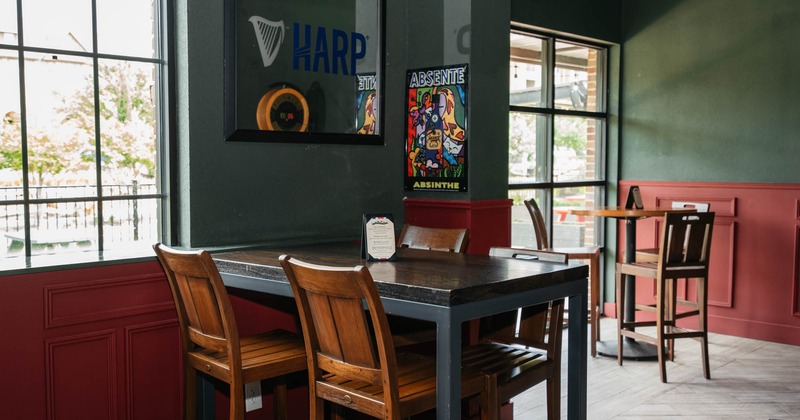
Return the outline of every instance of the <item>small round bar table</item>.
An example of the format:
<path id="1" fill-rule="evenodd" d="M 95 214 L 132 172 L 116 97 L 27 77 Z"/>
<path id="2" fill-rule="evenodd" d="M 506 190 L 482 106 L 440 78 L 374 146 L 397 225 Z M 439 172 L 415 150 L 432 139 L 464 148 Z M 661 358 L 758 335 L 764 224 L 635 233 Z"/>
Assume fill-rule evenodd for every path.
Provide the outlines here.
<path id="1" fill-rule="evenodd" d="M 662 217 L 667 213 L 692 213 L 697 211 L 693 208 L 682 208 L 674 209 L 670 207 L 630 208 L 615 206 L 610 206 L 591 209 L 571 209 L 569 213 L 578 216 L 605 217 L 625 220 L 625 247 L 624 262 L 629 263 L 635 261 L 636 243 L 636 221 L 641 218 L 654 217 Z M 624 359 L 648 360 L 657 358 L 657 348 L 650 343 L 638 342 L 629 337 L 625 337 L 623 341 L 624 350 L 623 355 Z M 635 277 L 626 275 L 625 282 L 626 291 L 624 320 L 631 321 L 635 318 Z M 597 353 L 604 356 L 616 358 L 618 353 L 618 341 L 614 340 L 598 341 L 597 346 Z"/>

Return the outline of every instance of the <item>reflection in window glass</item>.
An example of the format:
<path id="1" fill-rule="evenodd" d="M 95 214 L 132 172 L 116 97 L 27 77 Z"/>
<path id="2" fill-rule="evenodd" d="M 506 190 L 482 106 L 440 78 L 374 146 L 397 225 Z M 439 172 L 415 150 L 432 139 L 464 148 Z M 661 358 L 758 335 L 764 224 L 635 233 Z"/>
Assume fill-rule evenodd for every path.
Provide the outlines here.
<path id="1" fill-rule="evenodd" d="M 546 93 L 547 85 L 542 64 L 542 55 L 546 48 L 546 43 L 540 38 L 515 33 L 511 33 L 511 54 L 509 79 L 510 83 L 510 105 L 520 105 L 536 107 L 543 107 L 546 103 Z"/>
<path id="2" fill-rule="evenodd" d="M 142 188 L 155 185 L 156 149 L 155 68 L 153 64 L 113 60 L 99 60 L 99 84 L 101 108 L 100 123 L 103 130 L 101 137 L 101 147 L 103 159 L 101 163 L 104 184 L 126 185 L 131 186 L 135 181 Z"/>
<path id="3" fill-rule="evenodd" d="M 97 213 L 96 202 L 70 202 L 68 203 L 54 203 L 40 204 L 31 206 L 31 211 L 37 215 L 36 219 L 31 221 L 31 241 L 32 255 L 43 255 L 75 251 L 97 250 L 96 211 Z M 47 188 L 36 187 L 34 194 L 39 195 L 47 192 Z"/>
<path id="4" fill-rule="evenodd" d="M 548 129 L 548 118 L 540 114 L 511 112 L 509 116 L 509 183 L 515 184 L 520 183 L 543 182 L 548 180 L 547 164 L 548 148 L 545 141 Z"/>
<path id="5" fill-rule="evenodd" d="M 131 199 L 129 200 L 113 200 L 104 202 L 103 207 L 104 218 L 103 233 L 104 250 L 121 250 L 130 251 L 134 249 L 139 249 L 146 253 L 151 249 L 152 244 L 158 241 L 158 217 L 158 199 Z M 135 188 L 135 186 L 127 186 L 127 188 Z M 139 191 L 139 195 L 147 192 Z"/>
<path id="6" fill-rule="evenodd" d="M 598 81 L 602 82 L 602 69 L 605 63 L 602 50 L 564 42 L 555 42 L 556 58 L 554 75 L 555 103 L 556 108 L 582 111 L 597 112 L 603 111 L 602 90 L 598 90 Z"/>
<path id="7" fill-rule="evenodd" d="M 47 59 L 26 62 L 26 104 L 27 108 L 28 180 L 32 186 L 91 184 L 96 184 L 94 161 L 95 146 L 94 140 L 93 68 L 90 58 L 61 55 L 57 60 Z"/>
<path id="8" fill-rule="evenodd" d="M 597 150 L 598 133 L 602 133 L 602 121 L 598 119 L 566 116 L 555 116 L 553 162 L 553 182 L 564 182 L 602 179 L 601 167 L 596 160 Z"/>
<path id="9" fill-rule="evenodd" d="M 0 188 L 22 184 L 22 162 L 21 119 L 18 74 L 16 60 L 8 61 L 0 59 L 0 109 L 0 161 Z M 0 189 L 0 201 L 16 199 L 17 192 L 5 192 Z M 2 219 L 0 219 L 0 231 L 3 231 Z M 1 55 L 4 50 L 0 50 Z M 4 217 L 1 212 L 0 217 Z"/>
<path id="10" fill-rule="evenodd" d="M 531 218 L 523 203 L 526 199 L 535 198 L 549 228 L 551 247 L 579 247 L 598 243 L 602 234 L 600 225 L 595 229 L 594 221 L 571 215 L 570 210 L 576 208 L 592 208 L 601 203 L 605 189 L 605 126 L 607 118 L 604 93 L 605 87 L 605 49 L 600 46 L 592 46 L 541 33 L 534 33 L 523 28 L 513 28 L 510 37 L 510 81 L 509 103 L 512 108 L 509 115 L 509 197 L 513 200 L 512 213 L 512 246 L 537 247 Z"/>
<path id="11" fill-rule="evenodd" d="M 511 221 L 512 229 L 511 242 L 513 246 L 517 246 L 536 249 L 537 245 L 536 239 L 531 218 L 523 202 L 531 198 L 535 199 L 542 212 L 549 230 L 549 237 L 552 247 L 565 248 L 598 245 L 600 238 L 599 232 L 596 228 L 597 218 L 570 215 L 569 209 L 594 208 L 599 199 L 600 188 L 588 186 L 575 187 L 553 189 L 551 199 L 548 190 L 542 189 L 533 189 L 511 190 L 508 197 L 513 200 Z"/>
<path id="12" fill-rule="evenodd" d="M 152 2 L 143 1 L 97 0 L 98 42 L 98 52 L 130 56 L 149 57 L 155 57 L 154 44 L 154 10 Z"/>
<path id="13" fill-rule="evenodd" d="M 12 45 L 17 44 L 17 32 L 18 34 L 16 15 L 16 0 L 0 0 L 0 10 L 3 11 L 0 15 L 0 44 L 10 44 Z"/>
<path id="14" fill-rule="evenodd" d="M 164 6 L 160 0 L 0 0 L 0 118 L 0 222 L 0 233 L 9 235 L 9 246 L 0 246 L 0 258 L 113 249 L 131 250 L 133 243 L 142 244 L 142 250 L 159 239 L 158 205 L 163 197 L 157 184 L 162 111 L 159 101 L 165 85 L 158 77 L 166 71 L 160 50 L 154 42 L 164 28 L 158 11 Z M 24 22 L 21 35 L 16 33 L 17 18 Z M 92 50 L 95 33 L 101 52 Z M 24 45 L 18 45 L 18 39 L 24 39 Z"/>
<path id="15" fill-rule="evenodd" d="M 42 47 L 73 51 L 92 52 L 92 17 L 91 0 L 24 0 L 22 7 L 25 46 Z"/>

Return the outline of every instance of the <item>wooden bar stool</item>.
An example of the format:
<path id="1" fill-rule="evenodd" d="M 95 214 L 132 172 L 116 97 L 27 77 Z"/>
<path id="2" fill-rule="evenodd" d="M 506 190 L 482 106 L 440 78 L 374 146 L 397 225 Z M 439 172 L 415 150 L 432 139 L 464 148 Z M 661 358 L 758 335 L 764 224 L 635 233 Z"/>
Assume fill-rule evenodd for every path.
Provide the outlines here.
<path id="1" fill-rule="evenodd" d="M 702 358 L 704 377 L 710 380 L 707 327 L 708 277 L 709 258 L 714 218 L 714 213 L 699 213 L 691 214 L 669 213 L 665 215 L 657 262 L 645 262 L 617 263 L 616 272 L 618 342 L 618 364 L 623 365 L 623 337 L 630 337 L 656 345 L 661 378 L 661 382 L 667 382 L 666 359 L 674 360 L 674 339 L 685 338 L 694 338 L 701 342 Z M 655 312 L 656 317 L 655 321 L 624 321 L 626 291 L 622 279 L 622 275 L 631 275 L 639 277 L 655 279 L 656 301 L 654 305 L 635 304 L 635 310 Z M 693 300 L 686 299 L 682 300 L 677 299 L 676 284 L 679 279 L 696 280 L 697 299 Z M 698 316 L 698 329 L 678 327 L 677 320 L 691 316 Z M 655 337 L 631 330 L 646 326 L 656 326 Z M 678 313 L 678 304 L 682 308 L 689 308 Z"/>
<path id="2" fill-rule="evenodd" d="M 642 262 L 658 262 L 659 248 L 646 248 L 644 249 L 637 249 L 635 255 L 635 260 Z M 710 211 L 710 203 L 688 202 L 674 201 L 671 205 L 672 209 L 693 208 L 699 213 L 705 213 Z"/>
<path id="3" fill-rule="evenodd" d="M 543 216 L 535 200 L 531 199 L 523 201 L 531 217 L 537 241 L 537 249 L 567 254 L 570 260 L 578 259 L 587 261 L 589 266 L 589 301 L 590 345 L 592 357 L 597 355 L 596 344 L 600 339 L 599 316 L 600 295 L 599 274 L 600 257 L 602 248 L 598 246 L 578 247 L 561 247 L 553 248 L 550 246 L 549 237 Z"/>
<path id="4" fill-rule="evenodd" d="M 408 224 L 404 224 L 398 239 L 398 246 L 411 248 L 452 252 L 461 253 L 465 252 L 468 245 L 469 235 L 469 230 L 465 228 L 454 228 L 456 229 L 422 227 Z"/>
<path id="5" fill-rule="evenodd" d="M 286 383 L 283 376 L 306 370 L 305 348 L 301 339 L 295 334 L 279 330 L 240 339 L 230 301 L 219 273 L 209 253 L 205 251 L 182 251 L 169 248 L 161 244 L 154 244 L 154 249 L 168 280 L 176 306 L 181 334 L 183 358 L 185 372 L 184 385 L 184 419 L 194 419 L 196 415 L 196 375 L 198 371 L 230 384 L 230 419 L 240 420 L 244 419 L 245 405 L 244 384 L 267 379 L 277 379 L 273 390 L 275 398 L 274 419 L 287 419 Z"/>
<path id="6" fill-rule="evenodd" d="M 485 419 L 500 419 L 500 406 L 515 396 L 546 380 L 547 392 L 547 419 L 560 420 L 561 386 L 561 359 L 564 300 L 559 300 L 499 314 L 481 319 L 479 333 L 480 340 L 478 344 L 467 347 L 462 353 L 462 364 L 481 370 L 485 374 L 486 390 L 480 403 Z M 492 247 L 489 255 L 500 257 L 524 259 L 562 264 L 568 263 L 568 254 L 518 248 Z"/>
<path id="7" fill-rule="evenodd" d="M 311 264 L 284 255 L 279 258 L 289 280 L 298 306 L 306 347 L 309 378 L 309 391 L 311 418 L 315 420 L 324 419 L 324 400 L 381 419 L 399 419 L 434 408 L 436 403 L 436 359 L 420 355 L 396 352 L 384 309 L 371 275 L 366 267 L 334 267 Z M 479 395 L 483 389 L 483 376 L 478 371 L 465 367 L 462 371 L 461 396 Z"/>

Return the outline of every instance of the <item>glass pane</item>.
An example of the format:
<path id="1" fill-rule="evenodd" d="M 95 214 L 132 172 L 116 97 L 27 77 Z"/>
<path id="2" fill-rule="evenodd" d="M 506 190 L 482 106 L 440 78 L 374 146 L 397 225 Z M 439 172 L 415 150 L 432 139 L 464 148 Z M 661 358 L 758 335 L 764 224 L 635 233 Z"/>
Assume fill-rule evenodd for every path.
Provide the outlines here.
<path id="1" fill-rule="evenodd" d="M 537 189 L 530 189 L 526 190 L 509 190 L 509 197 L 513 202 L 511 210 L 511 245 L 533 249 L 537 249 L 537 242 L 533 226 L 532 219 L 523 202 L 531 198 L 535 199 L 545 217 L 549 214 L 544 206 L 547 202 L 546 198 L 547 194 L 547 190 Z"/>
<path id="2" fill-rule="evenodd" d="M 146 252 L 151 250 L 152 244 L 158 241 L 158 199 L 132 199 L 130 200 L 116 200 L 104 202 L 103 208 L 104 224 L 103 223 L 104 250 L 122 250 L 126 252 L 139 251 Z"/>
<path id="3" fill-rule="evenodd" d="M 510 38 L 511 55 L 509 71 L 510 83 L 510 105 L 514 105 L 538 107 L 544 107 L 546 103 L 544 70 L 542 64 L 543 53 L 546 49 L 546 44 L 542 39 L 528 35 L 516 33 L 511 33 Z"/>
<path id="4" fill-rule="evenodd" d="M 97 0 L 98 52 L 150 58 L 155 56 L 154 51 L 154 10 L 152 1 L 132 0 Z"/>
<path id="5" fill-rule="evenodd" d="M 553 192 L 552 226 L 551 239 L 553 247 L 581 247 L 599 244 L 599 231 L 595 229 L 595 220 L 600 218 L 577 216 L 569 214 L 569 209 L 584 208 L 595 208 L 598 201 L 599 188 L 585 186 L 579 187 L 556 189 Z"/>
<path id="6" fill-rule="evenodd" d="M 9 60 L 0 58 L 0 93 L 0 115 L 1 119 L 0 124 L 0 187 L 11 186 L 21 186 L 23 178 L 22 171 L 22 152 L 20 103 L 18 69 L 18 59 L 14 57 Z M 0 50 L 0 57 L 4 55 L 9 50 Z M 0 201 L 2 201 L 5 194 L 0 194 Z"/>
<path id="7" fill-rule="evenodd" d="M 95 167 L 94 116 L 92 66 L 91 60 L 80 57 L 61 55 L 56 59 L 46 58 L 26 63 L 27 142 L 28 146 L 29 181 L 32 186 L 79 185 L 91 185 L 96 183 Z"/>
<path id="8" fill-rule="evenodd" d="M 556 42 L 556 62 L 554 75 L 555 93 L 555 108 L 594 112 L 603 112 L 603 83 L 602 70 L 605 64 L 603 50 L 562 42 Z"/>
<path id="9" fill-rule="evenodd" d="M 32 255 L 42 255 L 76 251 L 97 250 L 96 225 L 96 202 L 67 202 L 65 203 L 52 203 L 31 205 L 31 239 Z M 76 191 L 61 191 L 46 187 L 39 191 L 32 191 L 32 196 L 56 196 L 76 194 Z"/>
<path id="10" fill-rule="evenodd" d="M 18 32 L 17 27 L 16 0 L 0 0 L 0 8 L 3 12 L 0 15 L 0 44 L 17 44 L 17 34 Z"/>
<path id="11" fill-rule="evenodd" d="M 509 184 L 540 182 L 548 181 L 547 163 L 548 159 L 548 149 L 546 140 L 550 118 L 546 115 L 529 113 L 510 112 L 509 117 Z"/>
<path id="12" fill-rule="evenodd" d="M 92 21 L 91 0 L 24 0 L 22 9 L 24 30 L 24 45 L 31 46 L 53 48 L 73 51 L 92 52 Z"/>
<path id="13" fill-rule="evenodd" d="M 512 245 L 535 249 L 537 245 L 532 220 L 522 201 L 534 198 L 542 211 L 547 226 L 553 225 L 548 234 L 553 248 L 560 248 L 579 247 L 599 244 L 600 239 L 599 233 L 596 229 L 595 218 L 571 215 L 568 210 L 580 208 L 594 208 L 599 200 L 600 188 L 587 186 L 557 189 L 553 189 L 552 208 L 547 189 L 509 190 L 509 198 L 513 200 L 511 215 L 512 236 L 511 241 Z"/>
<path id="14" fill-rule="evenodd" d="M 25 221 L 24 214 L 24 207 L 20 204 L 14 205 L 0 205 L 0 232 L 4 233 L 5 242 L 0 243 L 0 259 L 4 256 L 16 256 L 23 255 L 24 249 L 22 240 L 24 233 L 24 225 Z M 22 187 L 0 187 L 0 201 L 9 200 L 22 200 Z"/>
<path id="15" fill-rule="evenodd" d="M 100 118 L 102 166 L 103 182 L 108 185 L 132 186 L 135 181 L 141 185 L 155 183 L 157 161 L 156 156 L 155 68 L 153 64 L 108 60 L 99 60 L 101 114 Z M 127 195 L 129 190 L 119 189 L 112 192 L 122 191 Z"/>
<path id="16" fill-rule="evenodd" d="M 603 130 L 602 120 L 598 119 L 578 117 L 556 116 L 554 133 L 553 170 L 553 182 L 566 182 L 588 180 L 603 180 L 602 162 L 597 159 L 599 148 L 602 143 Z"/>

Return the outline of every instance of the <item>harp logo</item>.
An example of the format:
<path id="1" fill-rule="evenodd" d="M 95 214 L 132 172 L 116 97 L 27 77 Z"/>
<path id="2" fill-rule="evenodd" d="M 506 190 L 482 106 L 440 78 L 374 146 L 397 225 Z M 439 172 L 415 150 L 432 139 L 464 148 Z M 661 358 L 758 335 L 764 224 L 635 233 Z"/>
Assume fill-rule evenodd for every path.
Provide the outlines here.
<path id="1" fill-rule="evenodd" d="M 249 20 L 252 24 L 254 28 L 264 67 L 268 67 L 272 65 L 284 40 L 284 26 L 283 21 L 271 21 L 258 16 L 251 16 Z"/>
<path id="2" fill-rule="evenodd" d="M 358 32 L 347 32 L 337 28 L 329 29 L 322 26 L 312 27 L 312 25 L 295 22 L 292 25 L 293 51 L 292 58 L 292 69 L 299 70 L 347 75 L 357 75 L 357 61 L 366 56 L 366 37 Z M 250 16 L 249 21 L 253 26 L 264 67 L 268 67 L 273 64 L 284 41 L 286 28 L 283 21 L 271 21 L 259 16 Z"/>

